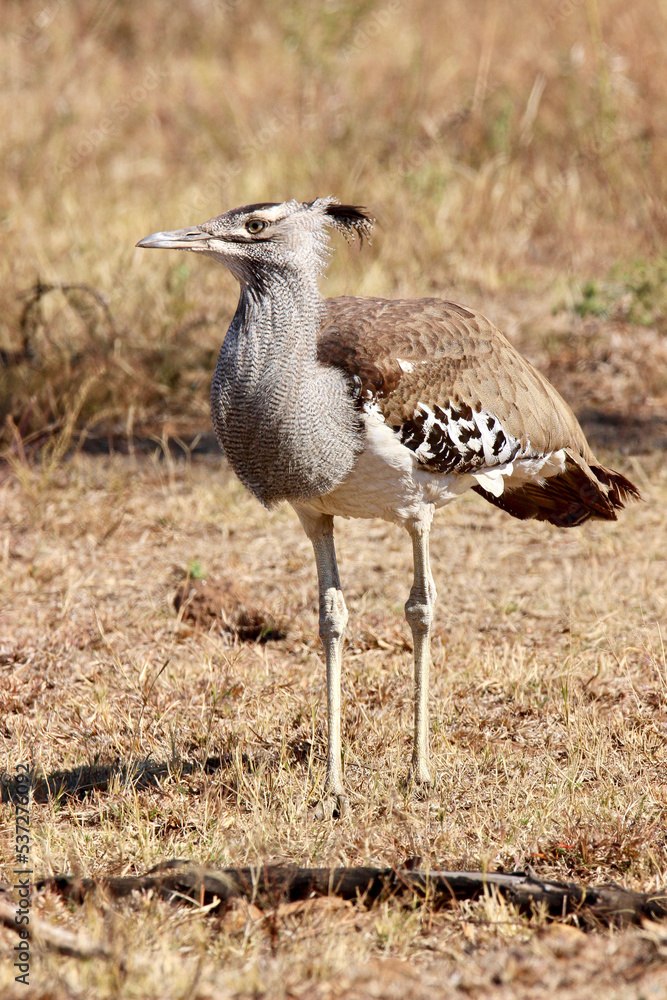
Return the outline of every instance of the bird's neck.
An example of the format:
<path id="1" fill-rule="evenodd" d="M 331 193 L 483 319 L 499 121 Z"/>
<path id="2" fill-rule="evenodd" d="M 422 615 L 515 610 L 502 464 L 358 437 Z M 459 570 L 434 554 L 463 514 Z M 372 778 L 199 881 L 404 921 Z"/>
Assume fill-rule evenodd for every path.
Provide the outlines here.
<path id="1" fill-rule="evenodd" d="M 348 382 L 339 370 L 321 365 L 317 360 L 317 339 L 325 310 L 314 275 L 261 274 L 261 280 L 242 285 L 238 307 L 221 349 L 211 393 L 212 416 L 218 438 L 238 477 L 266 505 L 283 499 L 299 500 L 329 492 L 350 472 L 361 446 L 361 430 Z"/>
<path id="2" fill-rule="evenodd" d="M 279 274 L 268 273 L 255 283 L 242 285 L 238 306 L 223 346 L 228 358 L 248 369 L 246 375 L 258 375 L 265 368 L 275 369 L 287 365 L 296 371 L 316 360 L 317 337 L 323 317 L 324 305 L 314 277 L 286 277 Z"/>

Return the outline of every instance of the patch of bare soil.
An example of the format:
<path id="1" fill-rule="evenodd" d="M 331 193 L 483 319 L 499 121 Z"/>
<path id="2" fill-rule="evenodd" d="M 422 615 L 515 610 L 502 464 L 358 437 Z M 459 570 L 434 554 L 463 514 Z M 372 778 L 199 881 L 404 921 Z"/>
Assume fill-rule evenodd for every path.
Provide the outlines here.
<path id="1" fill-rule="evenodd" d="M 285 638 L 286 631 L 279 626 L 270 614 L 255 605 L 248 593 L 232 581 L 212 576 L 202 580 L 186 575 L 185 579 L 178 585 L 173 603 L 182 620 L 189 622 L 200 628 L 209 629 L 216 626 L 242 641 L 252 641 L 267 642 Z"/>

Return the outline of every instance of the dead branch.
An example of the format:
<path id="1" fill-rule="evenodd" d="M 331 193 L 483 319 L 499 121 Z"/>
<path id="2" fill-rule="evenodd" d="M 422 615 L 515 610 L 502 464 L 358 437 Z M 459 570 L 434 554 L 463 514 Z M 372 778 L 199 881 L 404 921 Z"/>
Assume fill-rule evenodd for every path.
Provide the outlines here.
<path id="1" fill-rule="evenodd" d="M 625 889 L 617 885 L 584 886 L 541 879 L 525 872 L 507 873 L 428 871 L 417 869 L 382 869 L 370 867 L 313 868 L 279 865 L 218 870 L 175 859 L 161 863 L 144 875 L 135 877 L 80 878 L 69 876 L 57 876 L 41 880 L 34 888 L 50 888 L 79 903 L 92 891 L 99 889 L 117 899 L 136 891 L 153 891 L 168 899 L 188 899 L 210 908 L 209 912 L 224 910 L 233 899 L 242 898 L 260 906 L 274 906 L 282 902 L 306 899 L 315 896 L 334 896 L 370 905 L 377 900 L 396 896 L 423 899 L 438 907 L 462 900 L 474 900 L 493 889 L 524 913 L 543 912 L 553 919 L 564 919 L 574 915 L 586 924 L 639 923 L 643 919 L 667 919 L 667 889 L 648 894 Z"/>

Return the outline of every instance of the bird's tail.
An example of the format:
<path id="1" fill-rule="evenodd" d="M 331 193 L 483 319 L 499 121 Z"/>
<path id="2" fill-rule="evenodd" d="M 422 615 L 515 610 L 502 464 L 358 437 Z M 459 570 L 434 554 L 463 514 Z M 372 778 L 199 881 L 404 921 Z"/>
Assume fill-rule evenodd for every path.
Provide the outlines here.
<path id="1" fill-rule="evenodd" d="M 567 450 L 565 468 L 562 472 L 538 482 L 523 483 L 515 489 L 511 489 L 511 482 L 507 482 L 505 490 L 500 496 L 496 497 L 478 487 L 472 487 L 490 502 L 518 519 L 535 519 L 549 522 L 560 527 L 570 527 L 579 525 L 590 519 L 617 520 L 616 511 L 623 508 L 627 503 L 641 499 L 640 492 L 634 484 L 621 474 L 596 464 L 589 464 L 574 451 Z"/>

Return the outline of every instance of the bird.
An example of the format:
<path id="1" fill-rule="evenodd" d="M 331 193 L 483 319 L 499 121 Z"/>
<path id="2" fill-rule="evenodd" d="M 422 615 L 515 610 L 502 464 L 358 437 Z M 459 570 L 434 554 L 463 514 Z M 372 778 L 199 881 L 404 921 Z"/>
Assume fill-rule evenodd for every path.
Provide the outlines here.
<path id="1" fill-rule="evenodd" d="M 436 592 L 429 559 L 429 533 L 435 511 L 470 490 L 515 518 L 544 520 L 564 529 L 592 519 L 617 520 L 617 511 L 641 496 L 636 486 L 620 473 L 606 468 L 597 461 L 575 416 L 558 392 L 480 312 L 441 298 L 321 297 L 318 282 L 331 252 L 329 241 L 332 229 L 349 240 L 369 241 L 374 219 L 366 208 L 322 196 L 310 202 L 258 203 L 236 208 L 190 228 L 155 233 L 140 240 L 136 247 L 174 249 L 204 254 L 224 265 L 240 283 L 239 303 L 221 346 L 211 388 L 211 415 L 220 447 L 239 479 L 267 509 L 286 500 L 293 507 L 314 550 L 319 592 L 319 628 L 326 664 L 328 745 L 324 794 L 327 815 L 341 816 L 348 807 L 341 762 L 341 678 L 343 643 L 348 616 L 340 581 L 334 541 L 334 517 L 383 519 L 405 527 L 412 541 L 414 576 L 404 612 L 414 640 L 414 733 L 408 786 L 427 794 L 432 782 L 428 740 L 428 693 L 431 633 Z"/>

